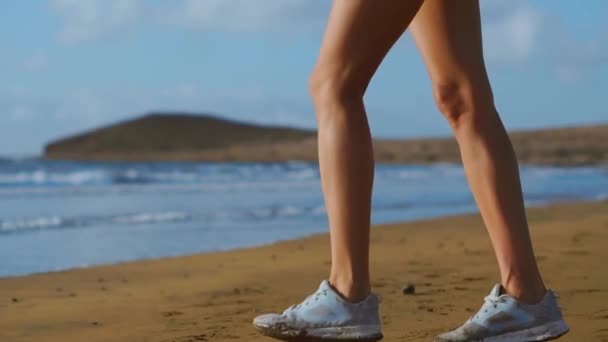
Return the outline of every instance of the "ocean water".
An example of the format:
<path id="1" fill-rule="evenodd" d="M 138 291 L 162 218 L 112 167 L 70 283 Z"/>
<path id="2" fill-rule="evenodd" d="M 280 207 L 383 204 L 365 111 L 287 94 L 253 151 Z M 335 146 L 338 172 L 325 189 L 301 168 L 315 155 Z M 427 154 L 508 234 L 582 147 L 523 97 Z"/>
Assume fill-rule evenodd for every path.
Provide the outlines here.
<path id="1" fill-rule="evenodd" d="M 150 258 L 181 255 L 258 245 L 327 231 L 327 220 L 320 187 L 318 166 L 313 163 L 293 162 L 266 164 L 246 163 L 110 163 L 45 161 L 36 159 L 0 160 L 0 276 L 10 276 Z M 380 223 L 418 219 L 476 211 L 460 165 L 447 165 L 427 166 L 378 165 L 376 169 L 373 203 L 373 223 Z M 608 198 L 608 168 L 575 168 L 523 167 L 522 174 L 527 205 L 534 205 L 567 200 L 596 200 Z"/>

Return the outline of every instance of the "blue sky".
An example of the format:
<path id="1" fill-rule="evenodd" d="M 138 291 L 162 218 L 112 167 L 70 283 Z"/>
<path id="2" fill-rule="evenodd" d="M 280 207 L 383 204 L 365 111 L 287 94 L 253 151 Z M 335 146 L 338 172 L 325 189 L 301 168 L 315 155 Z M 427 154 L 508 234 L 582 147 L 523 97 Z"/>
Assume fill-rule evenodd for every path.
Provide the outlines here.
<path id="1" fill-rule="evenodd" d="M 55 0 L 5 1 L 0 4 L 0 114 L 0 155 L 37 155 L 45 143 L 55 138 L 151 111 L 166 110 L 214 113 L 233 118 L 256 122 L 314 127 L 314 118 L 307 91 L 307 76 L 315 61 L 330 4 L 329 0 Z M 576 2 L 563 0 L 482 0 L 485 53 L 498 107 L 507 127 L 513 129 L 608 121 L 608 26 L 605 20 L 608 2 L 601 0 Z M 394 47 L 371 84 L 366 99 L 373 135 L 380 137 L 405 137 L 449 134 L 448 127 L 434 106 L 426 71 L 407 33 Z"/>

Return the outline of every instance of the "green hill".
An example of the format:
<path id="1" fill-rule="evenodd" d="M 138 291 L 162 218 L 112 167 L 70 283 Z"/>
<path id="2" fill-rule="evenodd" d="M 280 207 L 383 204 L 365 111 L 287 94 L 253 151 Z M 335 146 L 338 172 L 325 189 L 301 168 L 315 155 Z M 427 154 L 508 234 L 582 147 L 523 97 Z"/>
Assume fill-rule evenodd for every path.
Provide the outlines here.
<path id="1" fill-rule="evenodd" d="M 166 114 L 147 115 L 133 120 L 122 122 L 50 143 L 45 149 L 43 157 L 53 159 L 145 161 L 166 160 L 261 162 L 271 162 L 293 160 L 317 162 L 316 131 L 282 127 L 264 126 L 232 121 L 206 115 Z M 510 135 L 519 160 L 524 164 L 547 165 L 608 165 L 608 124 L 511 132 Z M 374 139 L 375 158 L 378 162 L 391 163 L 409 163 L 460 162 L 458 146 L 452 137 L 438 138 L 398 139 Z"/>
<path id="2" fill-rule="evenodd" d="M 77 159 L 95 159 L 99 156 L 117 157 L 124 156 L 160 154 L 189 151 L 200 151 L 223 148 L 243 144 L 263 144 L 299 140 L 315 136 L 315 132 L 284 127 L 270 127 L 232 121 L 208 115 L 170 114 L 151 114 L 132 120 L 122 122 L 52 142 L 46 146 L 44 153 L 45 157 L 54 158 L 71 157 Z"/>

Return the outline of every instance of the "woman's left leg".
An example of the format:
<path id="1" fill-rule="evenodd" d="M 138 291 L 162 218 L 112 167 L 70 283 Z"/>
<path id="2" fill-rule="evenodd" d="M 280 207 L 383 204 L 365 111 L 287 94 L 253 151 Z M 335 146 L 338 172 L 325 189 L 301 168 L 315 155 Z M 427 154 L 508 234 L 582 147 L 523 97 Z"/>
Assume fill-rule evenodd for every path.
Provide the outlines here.
<path id="1" fill-rule="evenodd" d="M 363 96 L 371 79 L 387 52 L 404 31 L 420 6 L 420 0 L 385 0 L 381 1 L 359 0 L 335 0 L 327 29 L 320 51 L 317 64 L 310 78 L 310 89 L 316 112 L 318 129 L 319 166 L 324 197 L 329 220 L 331 243 L 332 266 L 329 280 L 332 286 L 345 298 L 354 302 L 364 299 L 370 292 L 368 261 L 372 184 L 374 171 L 372 142 L 363 100 Z"/>
<path id="2" fill-rule="evenodd" d="M 268 335 L 281 338 L 290 335 L 305 335 L 309 337 L 338 337 L 342 339 L 375 340 L 381 338 L 377 298 L 370 293 L 369 270 L 369 245 L 371 198 L 374 165 L 373 164 L 372 143 L 363 101 L 363 95 L 373 75 L 388 51 L 405 30 L 420 6 L 422 0 L 334 0 L 326 33 L 324 37 L 318 61 L 310 80 L 310 88 L 317 115 L 318 129 L 319 159 L 322 186 L 329 219 L 332 257 L 332 264 L 329 282 L 323 282 L 317 292 L 302 303 L 287 310 L 282 314 L 263 315 L 254 320 L 254 325 Z"/>
<path id="3" fill-rule="evenodd" d="M 541 341 L 558 337 L 568 331 L 554 296 L 550 291 L 546 291 L 534 257 L 524 206 L 517 163 L 509 138 L 494 106 L 493 98 L 483 59 L 479 4 L 477 0 L 426 0 L 412 24 L 412 33 L 425 61 L 434 86 L 435 99 L 439 108 L 450 124 L 458 141 L 466 175 L 494 247 L 500 269 L 502 286 L 495 286 L 480 311 L 458 329 L 438 337 L 436 341 L 454 342 L 465 341 Z"/>
<path id="4" fill-rule="evenodd" d="M 494 105 L 494 101 L 483 58 L 480 17 L 478 0 L 426 0 L 412 24 L 412 34 L 426 64 L 433 86 L 433 90 L 438 108 L 443 113 L 451 127 L 458 142 L 465 171 L 470 187 L 478 206 L 494 247 L 501 273 L 502 283 L 508 293 L 527 302 L 537 302 L 546 292 L 534 255 L 525 212 L 517 162 L 510 140 Z"/>

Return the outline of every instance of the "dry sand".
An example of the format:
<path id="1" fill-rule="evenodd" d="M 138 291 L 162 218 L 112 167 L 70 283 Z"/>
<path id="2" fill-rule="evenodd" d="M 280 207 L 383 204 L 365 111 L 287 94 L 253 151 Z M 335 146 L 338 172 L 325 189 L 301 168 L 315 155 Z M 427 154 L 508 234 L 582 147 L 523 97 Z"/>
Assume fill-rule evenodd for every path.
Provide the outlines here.
<path id="1" fill-rule="evenodd" d="M 327 234 L 251 249 L 108 266 L 0 280 L 0 341 L 62 341 L 130 341 L 271 341 L 255 333 L 250 324 L 251 319 L 259 313 L 281 310 L 310 294 L 327 273 L 329 266 L 329 252 Z M 411 223 L 374 227 L 372 242 L 373 287 L 383 298 L 381 309 L 386 341 L 432 341 L 433 336 L 464 321 L 482 303 L 483 297 L 498 278 L 495 260 L 477 214 Z M 564 204 L 529 211 L 539 262 L 548 284 L 557 291 L 572 331 L 560 341 L 608 341 L 608 202 L 596 203 Z M 416 295 L 403 295 L 400 288 L 409 282 L 416 285 Z"/>

